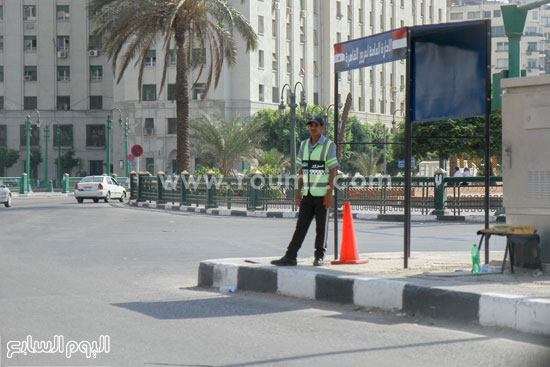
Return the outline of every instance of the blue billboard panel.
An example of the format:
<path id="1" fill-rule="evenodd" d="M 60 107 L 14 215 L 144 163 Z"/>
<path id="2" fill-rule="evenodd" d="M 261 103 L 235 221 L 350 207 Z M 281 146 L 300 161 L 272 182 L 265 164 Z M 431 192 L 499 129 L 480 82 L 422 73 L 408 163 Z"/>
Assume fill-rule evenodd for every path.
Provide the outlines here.
<path id="1" fill-rule="evenodd" d="M 487 36 L 490 31 L 489 21 L 454 23 L 415 27 L 411 28 L 411 97 L 410 101 L 411 113 L 411 122 L 432 121 L 454 118 L 461 118 L 484 115 L 486 111 L 486 79 L 488 75 L 486 71 L 488 48 Z"/>
<path id="2" fill-rule="evenodd" d="M 378 34 L 363 38 L 349 41 L 344 43 L 335 44 L 334 48 L 335 54 L 335 72 L 342 72 L 397 60 L 402 59 L 406 57 L 407 43 L 407 28 L 400 29 Z"/>

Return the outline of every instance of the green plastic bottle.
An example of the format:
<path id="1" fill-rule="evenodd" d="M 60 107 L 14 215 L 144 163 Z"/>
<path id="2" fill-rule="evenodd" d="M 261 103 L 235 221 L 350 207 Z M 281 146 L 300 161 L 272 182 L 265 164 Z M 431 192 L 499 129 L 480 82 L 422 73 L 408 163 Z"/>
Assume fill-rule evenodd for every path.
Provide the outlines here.
<path id="1" fill-rule="evenodd" d="M 480 257 L 479 250 L 476 244 L 474 244 L 471 251 L 472 255 L 472 261 L 473 265 L 472 272 L 473 274 L 477 274 L 481 273 L 480 262 Z"/>

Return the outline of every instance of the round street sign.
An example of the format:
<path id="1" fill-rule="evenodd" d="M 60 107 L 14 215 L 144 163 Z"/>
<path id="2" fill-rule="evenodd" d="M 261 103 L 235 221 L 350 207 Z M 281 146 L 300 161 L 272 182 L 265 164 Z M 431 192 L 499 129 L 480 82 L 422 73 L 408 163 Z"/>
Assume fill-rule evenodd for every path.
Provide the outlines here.
<path id="1" fill-rule="evenodd" d="M 131 148 L 131 152 L 134 157 L 140 157 L 143 153 L 143 147 L 141 146 L 142 145 L 136 144 Z"/>
<path id="2" fill-rule="evenodd" d="M 130 154 L 127 156 L 127 160 L 130 162 L 133 162 L 135 158 L 132 154 Z"/>

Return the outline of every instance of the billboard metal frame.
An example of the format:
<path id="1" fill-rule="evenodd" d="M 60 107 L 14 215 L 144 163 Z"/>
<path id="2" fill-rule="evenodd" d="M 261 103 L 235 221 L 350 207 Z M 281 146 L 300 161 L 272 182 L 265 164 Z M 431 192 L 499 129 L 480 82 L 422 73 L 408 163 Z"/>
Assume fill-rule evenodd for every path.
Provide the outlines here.
<path id="1" fill-rule="evenodd" d="M 360 43 L 368 44 L 370 37 L 377 42 L 392 32 L 402 35 L 406 30 L 406 51 L 405 55 L 406 65 L 405 78 L 406 82 L 405 111 L 405 160 L 404 225 L 403 229 L 404 243 L 403 251 L 404 259 L 404 268 L 408 268 L 408 261 L 411 251 L 411 180 L 412 174 L 411 170 L 412 146 L 411 99 L 411 86 L 413 81 L 411 71 L 412 41 L 412 32 L 417 29 L 432 27 L 437 30 L 437 25 L 407 27 L 334 45 L 335 50 L 342 50 L 345 44 L 356 45 Z M 490 158 L 490 125 L 491 103 L 491 43 L 490 20 L 480 20 L 482 21 L 448 23 L 449 26 L 464 26 L 469 24 L 484 25 L 486 38 L 485 57 L 485 136 L 459 137 L 466 139 L 485 138 L 485 194 L 484 200 L 485 218 L 485 229 L 489 228 L 489 192 L 491 165 Z M 335 66 L 334 81 L 335 85 L 334 94 L 335 108 L 334 136 L 336 144 L 373 144 L 368 142 L 338 142 L 339 110 L 338 102 L 339 88 L 339 73 L 398 60 L 403 58 L 401 53 L 394 59 L 391 55 L 389 60 L 381 61 L 378 53 L 371 64 L 359 65 L 360 61 L 368 58 L 355 52 L 348 58 L 340 56 L 336 61 L 340 69 L 345 68 L 345 70 L 338 70 Z M 335 190 L 335 198 L 333 206 L 334 216 L 334 259 L 338 259 L 338 190 Z M 489 263 L 489 257 L 487 243 L 489 239 L 485 238 L 485 263 Z M 344 66 L 343 60 L 345 60 L 348 66 Z M 417 139 L 424 139 L 427 137 L 420 137 Z M 436 139 L 441 137 L 431 137 Z"/>

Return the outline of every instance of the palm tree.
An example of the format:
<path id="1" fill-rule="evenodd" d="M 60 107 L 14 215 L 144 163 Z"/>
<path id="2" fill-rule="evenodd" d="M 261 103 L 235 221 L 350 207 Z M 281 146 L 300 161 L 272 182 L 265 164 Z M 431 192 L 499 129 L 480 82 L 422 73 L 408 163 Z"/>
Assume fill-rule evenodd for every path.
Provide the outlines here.
<path id="1" fill-rule="evenodd" d="M 382 152 L 377 155 L 371 155 L 364 153 L 357 153 L 353 152 L 352 155 L 351 165 L 362 175 L 366 177 L 375 174 L 377 169 L 377 163 L 380 159 L 382 155 Z"/>
<path id="2" fill-rule="evenodd" d="M 271 167 L 279 169 L 281 171 L 287 171 L 290 167 L 290 159 L 278 150 L 274 148 L 267 151 L 261 151 L 258 155 L 258 160 L 260 165 L 270 165 Z"/>
<path id="3" fill-rule="evenodd" d="M 232 120 L 228 121 L 219 115 L 212 117 L 203 114 L 202 116 L 191 119 L 190 124 L 193 132 L 202 143 L 206 153 L 215 158 L 217 166 L 225 177 L 227 176 L 236 160 L 244 158 L 251 158 L 254 154 L 255 150 L 260 146 L 263 137 L 260 131 L 262 127 L 262 122 L 255 120 L 241 120 L 237 114 Z"/>
<path id="4" fill-rule="evenodd" d="M 135 67 L 139 65 L 138 87 L 140 102 L 144 67 L 149 52 L 159 40 L 163 40 L 165 54 L 160 91 L 164 87 L 171 48 L 175 48 L 176 58 L 176 89 L 175 93 L 177 121 L 177 161 L 178 171 L 190 168 L 189 119 L 189 72 L 194 67 L 201 67 L 197 77 L 193 84 L 198 81 L 204 70 L 204 52 L 199 57 L 200 63 L 193 53 L 194 46 L 210 52 L 211 61 L 207 71 L 207 79 L 205 87 L 205 94 L 209 90 L 213 80 L 216 88 L 225 62 L 232 66 L 236 63 L 237 49 L 233 34 L 235 29 L 243 38 L 247 47 L 247 51 L 256 49 L 257 36 L 245 17 L 224 0 L 91 0 L 89 10 L 95 34 L 103 39 L 103 48 L 112 60 L 113 70 L 117 71 L 117 62 L 120 61 L 116 82 L 119 83 L 131 60 L 136 59 Z"/>

